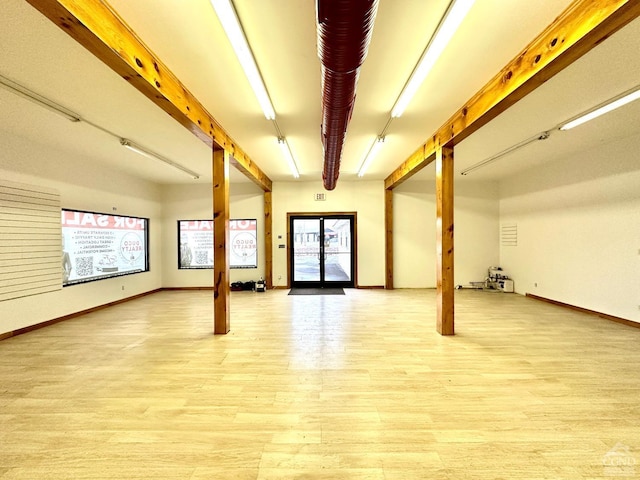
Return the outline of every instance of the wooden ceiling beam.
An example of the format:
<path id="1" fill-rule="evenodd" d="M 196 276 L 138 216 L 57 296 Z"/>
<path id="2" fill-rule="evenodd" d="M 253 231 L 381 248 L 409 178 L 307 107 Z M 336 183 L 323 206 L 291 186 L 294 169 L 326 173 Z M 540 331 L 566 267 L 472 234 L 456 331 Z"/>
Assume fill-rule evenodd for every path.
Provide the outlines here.
<path id="1" fill-rule="evenodd" d="M 393 189 L 409 178 L 434 160 L 437 149 L 445 145 L 453 146 L 463 140 L 499 115 L 555 75 L 570 65 L 621 28 L 640 16 L 640 0 L 576 0 L 551 24 L 462 107 L 404 162 L 385 179 L 385 189 Z"/>
<path id="2" fill-rule="evenodd" d="M 211 148 L 216 144 L 231 155 L 233 165 L 265 191 L 271 191 L 272 183 L 269 178 L 230 137 L 223 128 L 158 57 L 154 54 L 105 1 L 101 0 L 25 0 L 103 62 Z"/>

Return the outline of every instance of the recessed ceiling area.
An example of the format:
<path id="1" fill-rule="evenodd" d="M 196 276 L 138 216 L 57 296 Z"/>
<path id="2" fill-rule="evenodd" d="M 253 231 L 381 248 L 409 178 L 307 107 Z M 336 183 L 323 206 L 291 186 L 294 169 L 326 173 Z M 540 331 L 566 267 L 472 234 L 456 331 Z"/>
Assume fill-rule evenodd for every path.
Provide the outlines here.
<path id="1" fill-rule="evenodd" d="M 456 181 L 499 181 L 527 170 L 535 168 L 544 168 L 544 164 L 590 150 L 596 146 L 631 137 L 640 149 L 640 102 L 635 101 L 569 131 L 557 130 L 561 124 L 627 91 L 640 88 L 640 63 L 637 59 L 637 53 L 640 49 L 640 20 L 635 20 L 538 88 L 519 102 L 457 145 L 455 149 L 455 167 Z M 528 140 L 533 141 L 465 175 L 460 175 L 463 171 Z M 430 181 L 435 178 L 434 166 L 428 166 L 407 181 Z M 532 140 L 548 131 L 549 137 L 543 141 Z"/>
<path id="2" fill-rule="evenodd" d="M 74 123 L 0 88 L 0 130 L 69 152 L 158 184 L 211 182 L 211 152 L 208 147 L 23 0 L 7 0 L 4 4 L 0 42 L 3 46 L 0 74 L 76 112 L 85 122 Z M 264 117 L 208 0 L 193 0 L 177 3 L 173 0 L 140 1 L 112 0 L 109 4 L 195 96 L 258 166 L 274 181 L 294 181 L 279 149 L 273 124 Z M 384 146 L 363 180 L 383 180 L 478 90 L 569 5 L 570 0 L 511 1 L 477 0 L 456 35 L 404 114 L 389 125 Z M 319 181 L 322 169 L 322 146 L 320 138 L 320 63 L 317 52 L 314 2 L 236 0 L 235 5 L 275 108 L 279 126 L 289 142 L 302 176 L 298 181 Z M 456 147 L 456 173 L 460 171 L 637 85 L 640 74 L 636 54 L 640 49 L 640 23 L 636 20 Z M 340 181 L 357 181 L 356 172 L 373 139 L 385 128 L 394 102 L 448 6 L 449 0 L 380 2 L 369 53 L 361 69 L 355 106 L 343 153 Z M 497 180 L 570 153 L 637 132 L 640 101 L 569 132 L 553 132 L 548 140 L 532 144 L 468 175 L 469 180 Z M 125 150 L 118 141 L 125 137 L 200 174 L 199 181 L 162 163 Z M 432 177 L 432 168 L 426 168 L 412 179 L 420 180 Z M 232 168 L 232 183 L 250 181 Z"/>

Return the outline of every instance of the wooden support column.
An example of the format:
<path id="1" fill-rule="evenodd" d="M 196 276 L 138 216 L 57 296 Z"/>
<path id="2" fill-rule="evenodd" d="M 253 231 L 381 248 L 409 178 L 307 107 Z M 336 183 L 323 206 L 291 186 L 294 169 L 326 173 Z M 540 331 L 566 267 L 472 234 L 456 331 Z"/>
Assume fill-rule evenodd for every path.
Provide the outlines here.
<path id="1" fill-rule="evenodd" d="M 453 216 L 454 204 L 453 147 L 445 146 L 436 151 L 436 183 L 437 225 L 436 229 L 437 241 L 437 331 L 442 335 L 454 335 L 454 220 Z"/>
<path id="2" fill-rule="evenodd" d="M 264 216 L 265 220 L 264 225 L 265 235 L 264 233 L 265 251 L 265 280 L 267 289 L 271 289 L 273 285 L 273 254 L 272 231 L 272 192 L 267 190 L 264 194 Z"/>
<path id="3" fill-rule="evenodd" d="M 393 248 L 393 190 L 389 189 L 385 189 L 385 273 L 386 271 L 385 280 L 385 289 L 394 289 L 393 269 L 394 267 Z"/>
<path id="4" fill-rule="evenodd" d="M 214 149 L 213 154 L 213 205 L 214 253 L 214 334 L 227 334 L 230 329 L 230 309 L 229 260 L 227 247 L 229 243 L 229 156 L 228 152 L 222 149 Z"/>

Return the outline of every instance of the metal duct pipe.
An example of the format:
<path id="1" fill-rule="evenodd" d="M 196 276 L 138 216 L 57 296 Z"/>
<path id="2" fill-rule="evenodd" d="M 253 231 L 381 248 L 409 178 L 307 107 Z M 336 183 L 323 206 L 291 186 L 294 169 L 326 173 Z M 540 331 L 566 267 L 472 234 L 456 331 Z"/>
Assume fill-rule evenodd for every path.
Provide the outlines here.
<path id="1" fill-rule="evenodd" d="M 339 174 L 340 162 L 348 124 L 350 120 L 355 100 L 356 88 L 360 67 L 366 58 L 378 5 L 378 0 L 316 0 L 317 22 L 318 54 L 322 64 L 322 118 L 321 133 L 324 150 L 323 182 L 326 189 L 331 191 L 335 188 Z"/>

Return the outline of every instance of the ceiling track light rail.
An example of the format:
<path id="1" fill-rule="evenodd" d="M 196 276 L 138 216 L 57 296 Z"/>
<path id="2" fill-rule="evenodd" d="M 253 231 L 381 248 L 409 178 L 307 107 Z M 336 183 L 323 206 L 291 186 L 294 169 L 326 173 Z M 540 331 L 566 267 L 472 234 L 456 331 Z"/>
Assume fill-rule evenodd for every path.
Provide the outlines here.
<path id="1" fill-rule="evenodd" d="M 462 176 L 468 175 L 469 173 L 487 165 L 521 148 L 535 142 L 547 140 L 551 135 L 551 131 L 544 131 L 515 145 L 511 146 L 504 150 L 461 171 Z"/>
<path id="2" fill-rule="evenodd" d="M 83 119 L 79 115 L 51 100 L 23 86 L 4 76 L 0 75 L 0 85 L 13 93 L 57 114 L 62 116 L 72 122 L 79 122 Z"/>
<path id="3" fill-rule="evenodd" d="M 200 178 L 199 174 L 169 159 L 147 149 L 135 143 L 130 140 L 124 138 L 120 138 L 120 144 L 126 148 L 148 158 L 159 160 L 190 175 L 194 179 L 196 180 Z"/>
<path id="4" fill-rule="evenodd" d="M 299 172 L 289 145 L 276 120 L 276 114 L 267 89 L 237 13 L 232 0 L 209 0 L 223 28 L 256 98 L 266 119 L 272 121 L 278 143 L 287 147 L 281 149 L 288 164 L 294 178 L 299 178 Z"/>
<path id="5" fill-rule="evenodd" d="M 461 175 L 466 175 L 473 171 L 493 162 L 525 146 L 538 141 L 548 139 L 553 131 L 566 131 L 576 127 L 636 100 L 640 99 L 640 85 L 635 87 L 620 94 L 584 112 L 577 116 L 558 125 L 552 129 L 541 133 L 508 148 L 496 154 L 461 171 Z"/>
<path id="6" fill-rule="evenodd" d="M 423 83 L 432 70 L 441 55 L 473 6 L 475 0 L 451 0 L 434 33 L 404 86 L 392 108 L 388 119 L 383 129 L 370 148 L 358 172 L 358 176 L 362 177 L 371 163 L 373 158 L 379 151 L 380 138 L 384 139 L 393 119 L 400 117 L 404 112 Z"/>
<path id="7" fill-rule="evenodd" d="M 360 167 L 358 171 L 358 177 L 363 177 L 370 164 L 376 156 L 377 156 L 383 145 L 385 140 L 385 136 L 379 134 L 375 139 L 362 162 Z"/>
<path id="8" fill-rule="evenodd" d="M 636 100 L 640 99 L 640 86 L 637 86 L 632 89 L 626 91 L 619 95 L 600 104 L 586 112 L 560 125 L 557 129 L 564 131 L 574 128 L 598 117 L 614 110 Z"/>
<path id="9" fill-rule="evenodd" d="M 173 167 L 186 173 L 196 179 L 200 178 L 199 174 L 178 163 L 144 148 L 90 121 L 83 118 L 74 112 L 6 77 L 0 75 L 0 85 L 13 93 L 38 105 L 62 116 L 72 122 L 77 123 L 81 122 L 91 126 L 115 138 L 119 139 L 121 145 L 149 158 L 159 160 Z"/>
<path id="10" fill-rule="evenodd" d="M 287 161 L 291 171 L 294 178 L 299 178 L 299 174 L 297 166 L 289 145 L 285 137 L 281 136 L 277 138 L 278 144 L 281 149 L 282 153 Z"/>
<path id="11" fill-rule="evenodd" d="M 249 83 L 260 105 L 267 120 L 274 120 L 276 117 L 274 109 L 260 71 L 258 67 L 248 42 L 236 11 L 231 0 L 210 0 L 213 8 L 228 38 Z"/>

